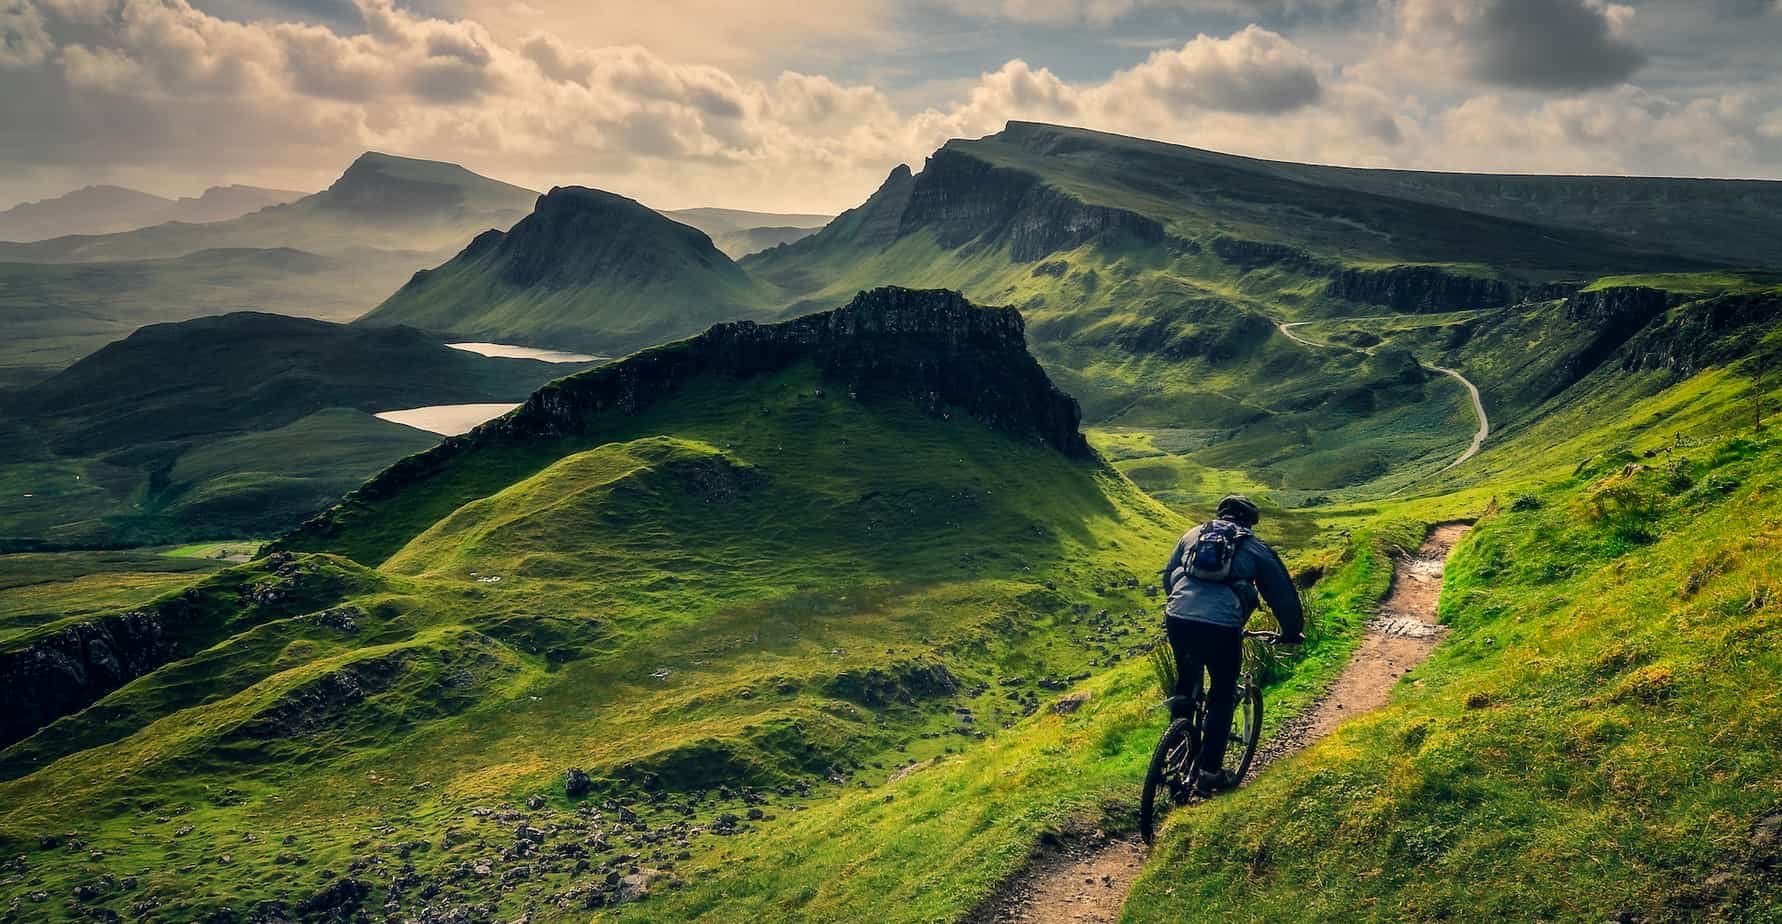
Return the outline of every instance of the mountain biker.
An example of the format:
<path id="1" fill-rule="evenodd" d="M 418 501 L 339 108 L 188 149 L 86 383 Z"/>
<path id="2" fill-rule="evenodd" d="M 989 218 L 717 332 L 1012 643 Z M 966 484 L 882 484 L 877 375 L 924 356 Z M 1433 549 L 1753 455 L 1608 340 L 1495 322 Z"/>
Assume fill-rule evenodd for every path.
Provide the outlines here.
<path id="1" fill-rule="evenodd" d="M 1241 495 L 1230 495 L 1219 501 L 1214 520 L 1189 530 L 1177 544 L 1163 572 L 1163 586 L 1167 595 L 1165 628 L 1177 665 L 1176 698 L 1170 702 L 1178 713 L 1189 704 L 1194 682 L 1204 667 L 1213 679 L 1207 694 L 1206 726 L 1200 766 L 1217 769 L 1203 770 L 1195 786 L 1205 794 L 1234 787 L 1237 780 L 1222 767 L 1235 707 L 1236 686 L 1241 666 L 1243 628 L 1261 599 L 1267 601 L 1281 628 L 1280 644 L 1297 645 L 1303 641 L 1303 609 L 1288 571 L 1276 553 L 1250 531 L 1261 519 L 1258 505 Z"/>

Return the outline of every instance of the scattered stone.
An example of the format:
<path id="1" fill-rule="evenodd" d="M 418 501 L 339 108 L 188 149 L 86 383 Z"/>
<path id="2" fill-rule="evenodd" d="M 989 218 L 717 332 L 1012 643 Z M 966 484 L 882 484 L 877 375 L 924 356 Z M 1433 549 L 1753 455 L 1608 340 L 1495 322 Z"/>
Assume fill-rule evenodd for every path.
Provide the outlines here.
<path id="1" fill-rule="evenodd" d="M 1054 712 L 1061 715 L 1067 715 L 1075 713 L 1091 700 L 1091 693 L 1087 691 L 1079 691 L 1059 698 L 1052 706 Z"/>
<path id="2" fill-rule="evenodd" d="M 565 783 L 565 793 L 570 798 L 580 798 L 588 794 L 591 788 L 591 781 L 587 774 L 579 768 L 571 768 L 566 772 Z"/>
<path id="3" fill-rule="evenodd" d="M 662 874 L 655 869 L 642 869 L 637 872 L 621 877 L 615 888 L 612 900 L 614 904 L 624 904 L 643 900 L 648 897 L 653 886 Z"/>
<path id="4" fill-rule="evenodd" d="M 528 809 L 536 811 L 544 808 L 546 803 L 544 797 L 537 795 L 533 795 L 527 799 L 526 805 Z"/>
<path id="5" fill-rule="evenodd" d="M 299 913 L 306 919 L 337 920 L 350 919 L 369 895 L 372 887 L 367 881 L 343 876 L 310 897 L 298 906 Z"/>

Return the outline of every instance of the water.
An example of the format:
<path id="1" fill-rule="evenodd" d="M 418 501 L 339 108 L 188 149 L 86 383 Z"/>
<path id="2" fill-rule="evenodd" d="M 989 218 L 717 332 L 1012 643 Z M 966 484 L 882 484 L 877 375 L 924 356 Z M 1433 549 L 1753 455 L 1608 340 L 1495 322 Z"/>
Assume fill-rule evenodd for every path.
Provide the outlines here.
<path id="1" fill-rule="evenodd" d="M 517 345 L 483 342 L 460 342 L 445 344 L 450 348 L 479 354 L 487 357 L 531 359 L 552 363 L 588 363 L 607 360 L 611 357 L 527 347 Z"/>
<path id="2" fill-rule="evenodd" d="M 485 403 L 430 406 L 381 412 L 374 415 L 378 419 L 442 435 L 451 436 L 464 433 L 519 406 L 514 403 Z"/>

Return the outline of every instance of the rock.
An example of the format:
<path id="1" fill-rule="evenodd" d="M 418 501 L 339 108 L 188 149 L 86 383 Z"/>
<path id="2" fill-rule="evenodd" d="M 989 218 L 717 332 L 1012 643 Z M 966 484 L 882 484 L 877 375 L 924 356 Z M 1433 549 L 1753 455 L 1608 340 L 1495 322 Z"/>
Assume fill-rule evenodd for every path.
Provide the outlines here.
<path id="1" fill-rule="evenodd" d="M 1090 701 L 1091 693 L 1085 690 L 1072 693 L 1059 698 L 1052 706 L 1054 712 L 1061 715 L 1074 714 Z"/>
<path id="2" fill-rule="evenodd" d="M 621 877 L 615 887 L 612 900 L 616 904 L 624 904 L 643 900 L 648 897 L 653 886 L 662 874 L 655 869 L 641 869 L 637 872 Z"/>
<path id="3" fill-rule="evenodd" d="M 541 796 L 537 795 L 533 795 L 527 799 L 526 804 L 528 809 L 536 811 L 544 808 L 546 804 L 546 800 Z"/>
<path id="4" fill-rule="evenodd" d="M 297 911 L 306 919 L 327 921 L 351 919 L 371 892 L 371 883 L 359 879 L 343 877 L 336 880 L 300 904 Z"/>
<path id="5" fill-rule="evenodd" d="M 762 820 L 765 816 L 764 811 L 760 808 L 756 807 L 752 807 L 747 810 L 746 815 L 749 820 Z"/>
<path id="6" fill-rule="evenodd" d="M 579 768 L 571 768 L 566 772 L 565 781 L 565 793 L 570 798 L 580 798 L 588 794 L 591 788 L 591 781 L 587 774 Z"/>

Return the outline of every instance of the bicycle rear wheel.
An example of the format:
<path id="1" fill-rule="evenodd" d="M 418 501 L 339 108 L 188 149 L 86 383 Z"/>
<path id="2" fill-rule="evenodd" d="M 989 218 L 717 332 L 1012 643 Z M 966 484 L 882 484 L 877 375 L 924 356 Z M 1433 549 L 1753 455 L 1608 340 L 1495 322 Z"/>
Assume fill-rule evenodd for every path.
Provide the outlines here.
<path id="1" fill-rule="evenodd" d="M 1259 687 L 1250 684 L 1246 684 L 1238 690 L 1238 697 L 1222 768 L 1232 773 L 1234 780 L 1242 780 L 1252 765 L 1260 737 L 1263 709 L 1263 703 Z"/>
<path id="2" fill-rule="evenodd" d="M 1188 775 L 1197 746 L 1197 730 L 1193 719 L 1182 718 L 1173 720 L 1160 739 L 1151 758 L 1142 790 L 1139 812 L 1140 833 L 1147 844 L 1152 843 L 1157 825 L 1167 810 L 1185 802 L 1191 790 Z"/>

